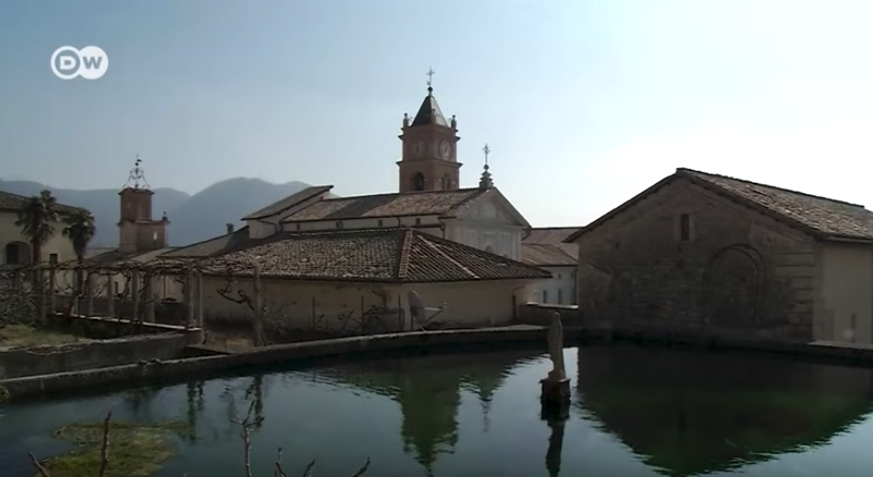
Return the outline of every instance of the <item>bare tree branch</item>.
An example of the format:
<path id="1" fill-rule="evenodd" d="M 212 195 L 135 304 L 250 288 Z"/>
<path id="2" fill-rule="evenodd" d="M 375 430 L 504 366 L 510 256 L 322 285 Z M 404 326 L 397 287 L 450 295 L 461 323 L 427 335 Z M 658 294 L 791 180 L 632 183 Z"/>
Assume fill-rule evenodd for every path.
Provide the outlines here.
<path id="1" fill-rule="evenodd" d="M 101 449 L 101 463 L 98 477 L 104 477 L 108 464 L 108 451 L 109 441 L 110 423 L 113 412 L 109 411 L 104 421 L 103 432 L 103 437 Z"/>

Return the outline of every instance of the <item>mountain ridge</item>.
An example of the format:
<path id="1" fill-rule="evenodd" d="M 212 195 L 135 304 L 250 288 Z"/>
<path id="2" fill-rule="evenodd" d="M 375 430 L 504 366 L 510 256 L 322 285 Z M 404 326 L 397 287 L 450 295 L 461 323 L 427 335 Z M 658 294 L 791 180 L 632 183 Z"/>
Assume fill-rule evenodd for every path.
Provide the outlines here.
<path id="1" fill-rule="evenodd" d="M 226 233 L 226 224 L 231 223 L 238 227 L 245 215 L 310 186 L 311 185 L 297 180 L 275 185 L 262 179 L 237 177 L 217 182 L 194 194 L 190 194 L 171 188 L 155 188 L 153 199 L 153 218 L 159 219 L 165 211 L 170 221 L 168 236 L 170 245 L 187 245 Z M 93 189 L 87 190 L 56 188 L 35 181 L 25 180 L 0 180 L 0 190 L 21 195 L 34 196 L 44 189 L 50 190 L 60 203 L 85 208 L 94 214 L 97 230 L 91 247 L 113 247 L 117 245 L 117 224 L 119 213 L 119 189 Z"/>

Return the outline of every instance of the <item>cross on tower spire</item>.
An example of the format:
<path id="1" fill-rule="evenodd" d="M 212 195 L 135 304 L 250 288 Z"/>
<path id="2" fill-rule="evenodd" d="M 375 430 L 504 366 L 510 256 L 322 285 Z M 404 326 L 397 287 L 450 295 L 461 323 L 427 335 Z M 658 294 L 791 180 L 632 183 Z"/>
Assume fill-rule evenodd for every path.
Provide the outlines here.
<path id="1" fill-rule="evenodd" d="M 435 72 L 431 67 L 426 74 L 428 77 L 427 84 L 429 93 L 431 90 L 432 92 L 432 79 Z"/>
<path id="2" fill-rule="evenodd" d="M 483 190 L 490 189 L 494 187 L 492 177 L 490 171 L 489 173 L 488 157 L 491 151 L 491 150 L 487 143 L 483 148 L 485 158 L 485 162 L 479 184 L 479 188 Z"/>

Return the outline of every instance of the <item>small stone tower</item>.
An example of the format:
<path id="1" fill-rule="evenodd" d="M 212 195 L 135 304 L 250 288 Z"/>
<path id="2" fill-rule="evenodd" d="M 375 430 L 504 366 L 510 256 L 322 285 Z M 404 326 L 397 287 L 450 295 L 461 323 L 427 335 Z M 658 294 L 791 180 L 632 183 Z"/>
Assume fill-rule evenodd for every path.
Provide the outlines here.
<path id="1" fill-rule="evenodd" d="M 399 193 L 422 191 L 456 190 L 460 187 L 459 170 L 462 164 L 457 161 L 457 143 L 460 139 L 457 134 L 457 121 L 453 115 L 449 122 L 444 117 L 433 94 L 432 82 L 428 80 L 428 93 L 411 123 L 408 116 L 404 114 L 401 138 L 402 144 L 402 159 L 397 163 L 399 167 Z M 432 77 L 432 69 L 428 74 Z"/>
<path id="2" fill-rule="evenodd" d="M 140 253 L 167 247 L 167 230 L 169 223 L 165 212 L 161 220 L 152 220 L 152 197 L 154 193 L 146 182 L 141 160 L 137 154 L 135 166 L 131 171 L 127 182 L 119 193 L 120 199 L 120 219 L 118 223 L 119 233 L 118 250 L 124 254 Z"/>

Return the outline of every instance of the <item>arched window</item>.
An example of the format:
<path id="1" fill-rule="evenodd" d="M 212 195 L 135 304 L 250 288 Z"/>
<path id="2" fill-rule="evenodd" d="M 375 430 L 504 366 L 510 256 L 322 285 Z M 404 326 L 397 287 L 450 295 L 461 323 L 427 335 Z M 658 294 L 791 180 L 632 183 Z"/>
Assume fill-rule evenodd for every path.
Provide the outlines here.
<path id="1" fill-rule="evenodd" d="M 443 190 L 447 190 L 448 188 L 448 176 L 443 176 L 441 179 L 441 189 Z"/>
<path id="2" fill-rule="evenodd" d="M 413 183 L 413 190 L 418 191 L 423 191 L 424 189 L 424 175 L 421 173 L 416 173 L 413 177 L 412 179 Z"/>

